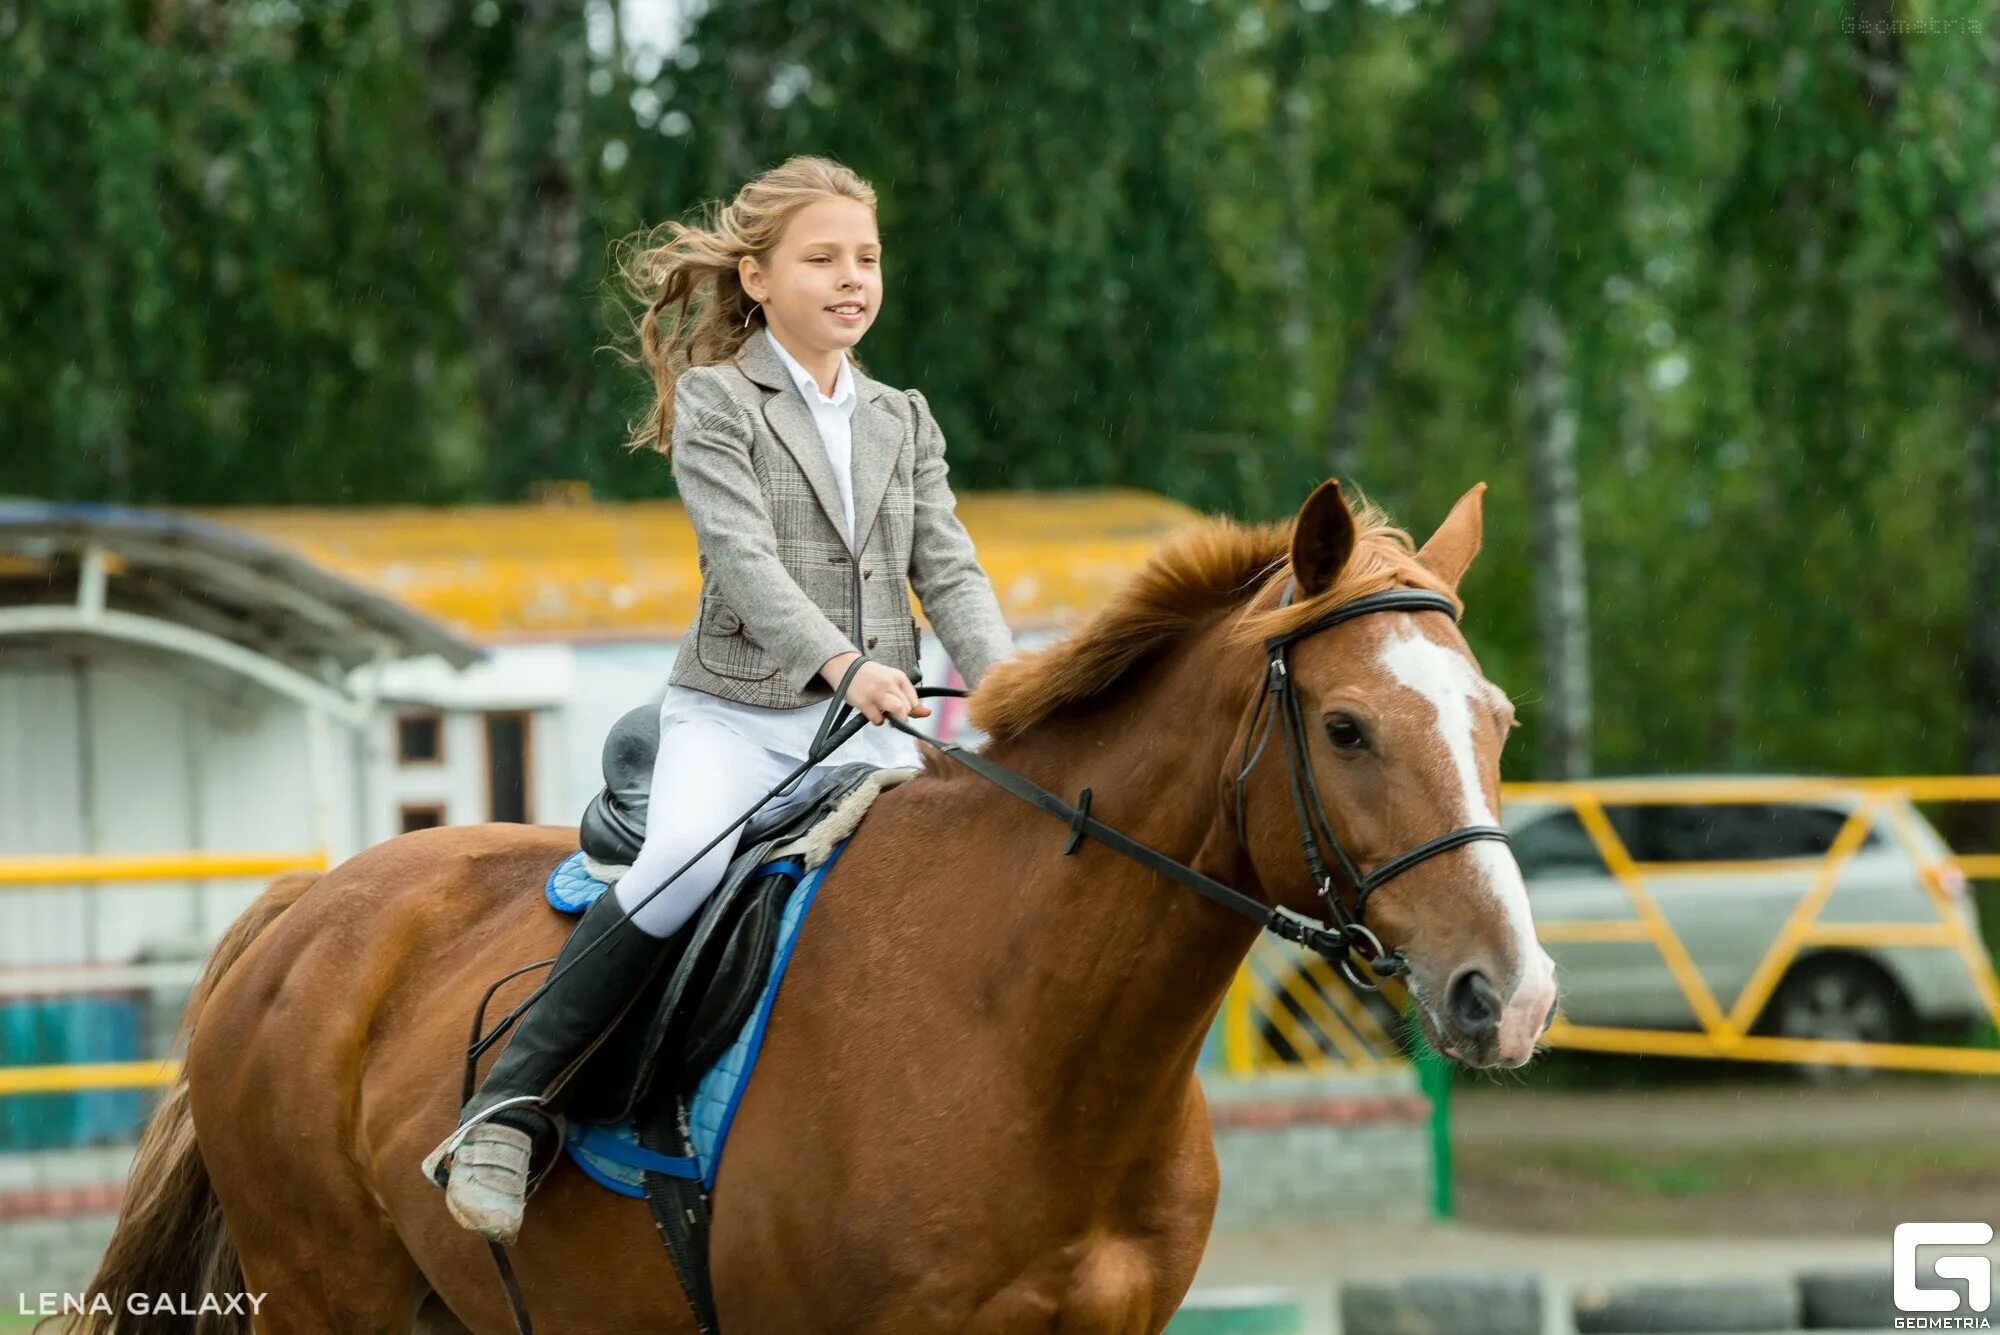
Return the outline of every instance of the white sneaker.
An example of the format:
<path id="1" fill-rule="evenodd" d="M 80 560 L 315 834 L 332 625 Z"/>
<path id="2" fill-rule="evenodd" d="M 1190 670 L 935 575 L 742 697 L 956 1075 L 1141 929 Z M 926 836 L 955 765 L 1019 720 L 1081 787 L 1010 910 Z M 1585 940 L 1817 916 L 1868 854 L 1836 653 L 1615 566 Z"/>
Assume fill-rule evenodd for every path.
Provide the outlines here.
<path id="1" fill-rule="evenodd" d="M 445 1192 L 448 1211 L 462 1226 L 491 1241 L 511 1245 L 519 1236 L 529 1184 L 532 1140 L 527 1133 L 491 1119 L 472 1128 L 453 1150 L 451 1136 L 427 1157 L 422 1166 L 425 1177 L 435 1183 L 437 1168 L 448 1153 L 450 1160 L 450 1173 Z"/>

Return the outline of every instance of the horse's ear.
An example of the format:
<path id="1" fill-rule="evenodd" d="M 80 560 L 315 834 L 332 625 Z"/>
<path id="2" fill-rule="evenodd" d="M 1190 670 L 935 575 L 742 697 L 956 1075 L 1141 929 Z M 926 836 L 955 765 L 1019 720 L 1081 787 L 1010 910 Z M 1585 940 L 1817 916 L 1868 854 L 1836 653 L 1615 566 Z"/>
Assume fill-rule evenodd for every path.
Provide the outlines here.
<path id="1" fill-rule="evenodd" d="M 1336 479 L 1327 479 L 1309 496 L 1296 519 L 1291 557 L 1291 566 L 1302 597 L 1309 597 L 1329 587 L 1343 570 L 1356 544 L 1356 524 Z"/>
<path id="2" fill-rule="evenodd" d="M 1459 583 L 1478 551 L 1482 541 L 1482 497 L 1487 484 L 1480 482 L 1467 491 L 1455 504 L 1446 518 L 1418 553 L 1418 560 L 1455 591 Z"/>

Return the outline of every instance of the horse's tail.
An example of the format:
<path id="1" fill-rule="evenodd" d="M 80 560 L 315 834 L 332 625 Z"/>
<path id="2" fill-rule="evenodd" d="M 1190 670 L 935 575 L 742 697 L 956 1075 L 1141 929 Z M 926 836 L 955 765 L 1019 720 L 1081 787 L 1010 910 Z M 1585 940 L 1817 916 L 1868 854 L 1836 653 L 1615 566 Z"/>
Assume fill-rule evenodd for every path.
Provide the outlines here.
<path id="1" fill-rule="evenodd" d="M 113 1309 L 70 1315 L 62 1329 L 69 1335 L 243 1335 L 252 1329 L 247 1315 L 224 1314 L 176 1315 L 170 1311 L 137 1315 L 126 1309 L 128 1295 L 231 1294 L 243 1291 L 240 1263 L 201 1156 L 190 1110 L 185 1071 L 174 1081 L 142 1134 L 127 1179 L 115 1229 L 102 1259 L 85 1292 L 83 1306 Z M 216 945 L 191 992 L 174 1040 L 177 1049 L 185 1043 L 217 985 L 258 936 L 320 878 L 319 872 L 299 871 L 280 876 L 233 922 Z"/>

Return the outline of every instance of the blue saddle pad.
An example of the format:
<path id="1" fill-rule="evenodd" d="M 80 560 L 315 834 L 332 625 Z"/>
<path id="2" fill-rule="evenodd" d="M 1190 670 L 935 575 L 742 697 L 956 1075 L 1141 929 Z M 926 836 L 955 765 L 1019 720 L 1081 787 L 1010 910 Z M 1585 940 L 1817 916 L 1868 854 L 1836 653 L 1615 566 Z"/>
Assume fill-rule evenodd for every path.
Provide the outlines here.
<path id="1" fill-rule="evenodd" d="M 705 1188 L 712 1188 L 728 1131 L 760 1051 L 768 1017 L 802 923 L 819 886 L 848 843 L 842 839 L 825 862 L 807 874 L 793 857 L 767 862 L 754 873 L 786 872 L 795 880 L 779 923 L 770 973 L 756 1003 L 733 1043 L 701 1078 L 689 1110 L 694 1154 L 691 1159 L 662 1155 L 639 1145 L 634 1124 L 629 1118 L 613 1124 L 566 1121 L 565 1148 L 584 1173 L 608 1189 L 637 1199 L 644 1196 L 643 1173 L 646 1169 L 683 1178 L 699 1178 Z M 550 904 L 564 913 L 579 914 L 609 887 L 585 871 L 580 851 L 558 866 L 548 877 L 546 892 Z"/>

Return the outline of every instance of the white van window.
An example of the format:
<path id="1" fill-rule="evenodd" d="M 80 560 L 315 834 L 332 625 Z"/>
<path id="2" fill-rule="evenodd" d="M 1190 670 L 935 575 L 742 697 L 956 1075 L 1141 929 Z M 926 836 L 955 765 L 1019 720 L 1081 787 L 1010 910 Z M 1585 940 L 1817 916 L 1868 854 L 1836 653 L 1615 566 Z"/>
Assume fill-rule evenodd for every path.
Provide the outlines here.
<path id="1" fill-rule="evenodd" d="M 1606 868 L 1594 844 L 1573 811 L 1562 810 L 1528 824 L 1511 834 L 1512 848 L 1524 877 L 1565 873 L 1603 873 Z"/>
<path id="2" fill-rule="evenodd" d="M 1837 809 L 1796 803 L 1651 804 L 1606 810 L 1637 862 L 1740 861 L 1824 857 L 1848 816 Z M 1862 848 L 1880 846 L 1884 839 L 1878 823 L 1863 840 Z"/>

